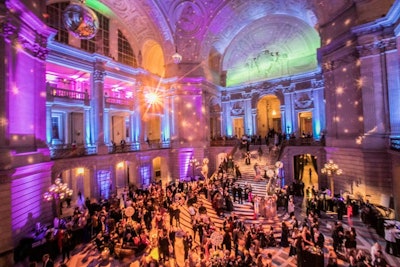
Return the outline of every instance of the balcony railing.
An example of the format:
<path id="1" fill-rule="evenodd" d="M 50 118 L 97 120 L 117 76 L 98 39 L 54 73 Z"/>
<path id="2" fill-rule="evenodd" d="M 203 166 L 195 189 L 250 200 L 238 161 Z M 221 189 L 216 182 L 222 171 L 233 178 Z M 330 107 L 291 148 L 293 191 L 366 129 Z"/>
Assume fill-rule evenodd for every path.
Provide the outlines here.
<path id="1" fill-rule="evenodd" d="M 50 151 L 50 155 L 52 159 L 60 159 L 67 158 L 80 157 L 97 154 L 97 147 L 95 146 L 90 146 L 86 147 L 82 145 L 83 146 L 74 146 L 70 144 L 68 145 L 53 145 L 49 147 Z"/>
<path id="2" fill-rule="evenodd" d="M 139 151 L 140 149 L 139 143 L 129 143 L 131 144 L 120 145 L 116 145 L 108 146 L 108 152 L 111 153 L 123 153 L 128 152 Z"/>
<path id="3" fill-rule="evenodd" d="M 282 141 L 283 146 L 284 145 L 293 146 L 325 146 L 324 141 L 318 140 L 314 140 L 313 138 L 309 138 L 307 137 L 305 138 L 296 138 L 286 139 Z"/>
<path id="4" fill-rule="evenodd" d="M 132 99 L 119 98 L 111 97 L 105 97 L 105 102 L 108 104 L 118 105 L 132 107 L 133 105 L 134 104 Z"/>
<path id="5" fill-rule="evenodd" d="M 233 138 L 232 139 L 226 138 L 220 138 L 212 140 L 211 139 L 210 145 L 213 146 L 235 146 L 239 143 L 239 139 Z"/>
<path id="6" fill-rule="evenodd" d="M 70 99 L 81 100 L 89 100 L 89 97 L 87 92 L 83 92 L 72 90 L 48 86 L 47 89 L 47 96 L 58 97 Z"/>

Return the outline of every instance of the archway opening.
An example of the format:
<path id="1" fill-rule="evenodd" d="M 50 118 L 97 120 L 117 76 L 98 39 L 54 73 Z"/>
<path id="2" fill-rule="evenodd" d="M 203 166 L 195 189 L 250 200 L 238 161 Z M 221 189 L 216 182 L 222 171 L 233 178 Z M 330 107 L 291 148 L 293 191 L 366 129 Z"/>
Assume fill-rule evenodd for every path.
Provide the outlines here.
<path id="1" fill-rule="evenodd" d="M 301 189 L 298 190 L 304 190 L 303 192 L 299 192 L 300 195 L 307 195 L 308 191 L 306 190 L 309 189 L 309 193 L 312 194 L 311 190 L 313 186 L 316 191 L 319 189 L 318 168 L 317 163 L 317 157 L 311 154 L 301 154 L 299 155 L 295 155 L 293 161 L 294 159 L 294 172 L 295 184 L 299 185 Z M 311 195 L 307 196 L 311 198 Z"/>
<path id="2" fill-rule="evenodd" d="M 298 116 L 300 136 L 304 138 L 305 137 L 312 137 L 313 130 L 312 127 L 312 113 L 311 111 L 307 111 L 305 112 L 300 112 Z"/>
<path id="3" fill-rule="evenodd" d="M 266 95 L 259 100 L 257 104 L 257 131 L 256 131 L 258 135 L 265 136 L 270 138 L 274 138 L 274 133 L 281 133 L 281 116 L 280 107 L 281 103 L 277 96 L 273 95 Z"/>
<path id="4" fill-rule="evenodd" d="M 245 134 L 244 127 L 244 121 L 242 117 L 237 117 L 232 119 L 233 127 L 233 135 L 239 138 L 240 137 Z"/>

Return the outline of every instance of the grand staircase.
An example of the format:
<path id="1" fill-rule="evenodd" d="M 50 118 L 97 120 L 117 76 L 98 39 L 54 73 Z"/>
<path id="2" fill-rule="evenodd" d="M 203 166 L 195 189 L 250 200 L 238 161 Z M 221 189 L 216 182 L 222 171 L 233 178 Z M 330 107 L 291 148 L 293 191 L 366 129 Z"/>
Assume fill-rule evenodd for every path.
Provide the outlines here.
<path id="1" fill-rule="evenodd" d="M 233 154 L 235 163 L 239 165 L 240 170 L 242 174 L 242 178 L 238 179 L 236 182 L 242 189 L 246 183 L 252 188 L 253 197 L 257 195 L 262 197 L 266 196 L 266 189 L 267 181 L 264 179 L 260 181 L 255 180 L 255 175 L 254 164 L 257 163 L 262 166 L 273 164 L 277 160 L 269 155 L 265 146 L 263 146 L 264 150 L 263 156 L 259 158 L 257 152 L 258 146 L 251 146 L 250 150 L 253 156 L 252 157 L 250 165 L 246 165 L 242 156 L 243 151 L 238 149 L 234 155 Z M 235 215 L 244 220 L 246 226 L 256 225 L 257 226 L 262 225 L 265 231 L 273 227 L 274 235 L 277 241 L 279 242 L 281 233 L 281 223 L 289 218 L 284 210 L 277 210 L 277 216 L 270 218 L 259 217 L 255 218 L 253 204 L 245 199 L 242 204 L 235 202 L 233 212 L 225 212 L 224 216 Z M 217 215 L 216 211 L 213 208 L 211 202 L 206 199 L 203 195 L 200 195 L 199 199 L 207 209 L 207 214 L 218 229 L 222 229 L 224 219 Z M 180 206 L 181 214 L 180 223 L 182 228 L 192 231 L 192 226 L 189 212 L 187 206 Z"/>

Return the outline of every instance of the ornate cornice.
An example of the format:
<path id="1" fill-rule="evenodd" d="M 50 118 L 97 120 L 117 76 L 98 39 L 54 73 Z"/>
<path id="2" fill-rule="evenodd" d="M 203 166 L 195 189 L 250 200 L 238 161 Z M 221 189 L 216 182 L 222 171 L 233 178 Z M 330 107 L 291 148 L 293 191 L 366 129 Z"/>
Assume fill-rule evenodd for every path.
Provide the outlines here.
<path id="1" fill-rule="evenodd" d="M 312 87 L 315 88 L 320 88 L 324 87 L 324 80 L 312 80 L 311 83 L 312 83 Z"/>
<path id="2" fill-rule="evenodd" d="M 295 85 L 296 84 L 292 83 L 288 86 L 283 88 L 282 91 L 284 93 L 291 93 L 295 91 Z"/>
<path id="3" fill-rule="evenodd" d="M 245 99 L 251 99 L 252 95 L 252 92 L 242 92 L 241 95 L 242 93 L 242 98 Z"/>
<path id="4" fill-rule="evenodd" d="M 357 46 L 357 50 L 360 55 L 360 57 L 364 57 L 374 55 L 376 55 L 382 52 L 393 50 L 397 49 L 397 43 L 395 38 L 388 38 L 390 39 L 381 40 L 377 42 L 363 45 L 359 46 Z"/>
<path id="5" fill-rule="evenodd" d="M 4 36 L 5 39 L 10 40 L 16 38 L 18 30 L 18 25 L 17 27 L 16 22 L 7 17 L 2 17 L 4 18 L 0 18 L 0 35 Z"/>
<path id="6" fill-rule="evenodd" d="M 21 35 L 19 35 L 18 40 L 19 44 L 24 48 L 24 50 L 33 56 L 38 58 L 42 60 L 45 60 L 48 54 L 48 49 L 46 48 L 47 44 L 46 38 L 36 33 L 35 40 L 30 40 Z"/>
<path id="7" fill-rule="evenodd" d="M 221 100 L 222 102 L 226 102 L 230 101 L 231 97 L 230 98 L 230 94 L 225 91 L 224 90 L 221 94 Z"/>

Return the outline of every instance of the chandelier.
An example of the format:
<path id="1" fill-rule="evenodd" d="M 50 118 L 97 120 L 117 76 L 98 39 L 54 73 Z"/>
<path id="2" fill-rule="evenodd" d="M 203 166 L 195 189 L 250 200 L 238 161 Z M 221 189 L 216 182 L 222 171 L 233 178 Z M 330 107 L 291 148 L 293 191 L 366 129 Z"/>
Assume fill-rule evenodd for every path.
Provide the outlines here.
<path id="1" fill-rule="evenodd" d="M 321 173 L 326 174 L 329 178 L 330 182 L 330 186 L 331 196 L 334 196 L 334 181 L 333 176 L 336 175 L 340 175 L 342 174 L 342 170 L 338 167 L 339 166 L 332 161 L 334 160 L 329 160 L 328 162 L 323 165 L 325 166 L 321 169 Z"/>
<path id="2" fill-rule="evenodd" d="M 324 164 L 324 168 L 321 169 L 321 172 L 324 174 L 329 175 L 327 176 L 334 175 L 340 175 L 342 174 L 342 170 L 338 167 L 339 166 L 332 161 L 334 160 L 329 160 L 328 162 Z"/>
<path id="3" fill-rule="evenodd" d="M 81 39 L 89 39 L 93 38 L 96 34 L 98 30 L 99 26 L 99 21 L 97 16 L 95 12 L 91 9 L 84 5 L 85 0 L 80 0 L 80 2 L 74 2 L 67 6 L 63 13 L 63 22 L 65 27 L 68 31 L 70 33 L 75 37 Z"/>
<path id="4" fill-rule="evenodd" d="M 68 187 L 67 183 L 62 183 L 62 179 L 58 178 L 54 181 L 56 182 L 50 186 L 49 185 L 48 191 L 43 194 L 43 197 L 45 201 L 53 201 L 53 199 L 56 203 L 56 205 L 57 217 L 61 216 L 60 215 L 60 211 L 59 206 L 62 201 L 67 198 L 72 196 L 73 192 L 73 190 L 69 188 Z"/>

